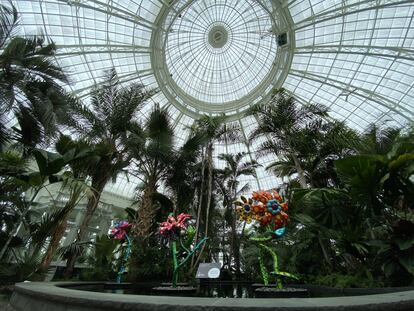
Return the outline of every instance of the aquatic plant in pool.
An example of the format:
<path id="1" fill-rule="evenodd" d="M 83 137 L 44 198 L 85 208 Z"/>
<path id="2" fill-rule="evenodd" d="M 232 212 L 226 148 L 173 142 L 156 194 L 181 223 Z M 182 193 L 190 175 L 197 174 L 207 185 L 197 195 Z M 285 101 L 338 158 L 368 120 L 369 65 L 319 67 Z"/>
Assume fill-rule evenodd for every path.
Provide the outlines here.
<path id="1" fill-rule="evenodd" d="M 259 260 L 260 270 L 263 282 L 266 287 L 269 283 L 269 273 L 264 262 L 264 256 L 267 254 L 272 257 L 273 265 L 273 271 L 271 272 L 276 278 L 276 284 L 278 288 L 282 288 L 282 283 L 281 276 L 298 279 L 295 275 L 285 272 L 279 270 L 278 259 L 277 255 L 273 249 L 268 245 L 271 240 L 280 237 L 284 235 L 289 217 L 287 213 L 288 209 L 288 203 L 276 190 L 271 191 L 261 191 L 253 192 L 251 198 L 247 198 L 242 196 L 234 202 L 235 210 L 238 215 L 240 220 L 248 223 L 257 222 L 262 229 L 264 229 L 264 233 L 250 238 L 250 240 L 258 243 L 259 249 Z"/>
<path id="2" fill-rule="evenodd" d="M 189 260 L 196 250 L 200 248 L 206 241 L 209 237 L 205 237 L 196 244 L 195 246 L 191 247 L 195 236 L 195 228 L 187 223 L 191 218 L 191 216 L 182 212 L 175 218 L 171 213 L 168 217 L 166 221 L 161 223 L 159 229 L 159 233 L 169 245 L 171 249 L 173 260 L 173 270 L 172 287 L 175 288 L 177 287 L 179 273 L 179 269 Z M 181 259 L 179 259 L 179 255 L 181 255 Z"/>
<path id="3" fill-rule="evenodd" d="M 125 241 L 127 243 L 126 248 L 126 250 L 122 259 L 121 258 L 121 263 L 117 276 L 117 283 L 121 283 L 122 281 L 122 276 L 125 272 L 127 263 L 130 255 L 131 253 L 132 243 L 130 238 L 128 235 L 128 233 L 132 226 L 128 221 L 120 221 L 118 222 L 114 222 L 114 226 L 115 227 L 111 228 L 110 235 L 113 239 L 118 240 L 120 241 L 122 246 L 123 245 Z"/>

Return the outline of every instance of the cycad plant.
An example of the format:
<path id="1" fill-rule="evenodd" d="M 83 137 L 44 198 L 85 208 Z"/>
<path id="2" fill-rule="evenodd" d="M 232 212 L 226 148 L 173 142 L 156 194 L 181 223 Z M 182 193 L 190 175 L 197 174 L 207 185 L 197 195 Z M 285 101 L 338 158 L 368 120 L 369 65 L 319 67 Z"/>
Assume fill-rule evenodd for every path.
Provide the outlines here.
<path id="1" fill-rule="evenodd" d="M 87 166 L 86 175 L 90 178 L 92 195 L 88 199 L 85 216 L 79 228 L 76 240 L 77 243 L 82 243 L 88 239 L 88 226 L 97 208 L 103 189 L 108 182 L 116 179 L 117 175 L 122 172 L 130 165 L 132 158 L 130 150 L 131 140 L 136 141 L 137 137 L 136 132 L 140 127 L 136 119 L 136 114 L 154 93 L 140 84 L 133 84 L 125 86 L 121 86 L 115 69 L 110 69 L 105 75 L 103 83 L 92 91 L 90 104 L 86 106 L 78 102 L 72 102 L 73 119 L 68 120 L 67 124 L 75 134 L 80 136 L 87 141 L 91 149 L 91 155 L 87 160 Z M 76 260 L 81 254 L 74 252 L 68 258 L 65 276 L 71 276 Z"/>

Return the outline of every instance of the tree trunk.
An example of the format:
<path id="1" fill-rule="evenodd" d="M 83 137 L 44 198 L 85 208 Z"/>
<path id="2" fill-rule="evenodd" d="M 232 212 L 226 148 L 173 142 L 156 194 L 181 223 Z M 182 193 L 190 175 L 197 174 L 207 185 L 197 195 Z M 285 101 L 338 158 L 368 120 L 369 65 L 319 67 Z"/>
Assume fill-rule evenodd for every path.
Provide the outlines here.
<path id="1" fill-rule="evenodd" d="M 59 223 L 54 232 L 45 255 L 40 265 L 40 271 L 43 272 L 47 272 L 47 269 L 48 270 L 52 260 L 59 246 L 61 240 L 64 235 L 65 231 L 67 227 L 67 220 L 69 216 L 69 212 L 64 219 Z"/>
<path id="2" fill-rule="evenodd" d="M 78 230 L 77 239 L 76 237 L 76 242 L 85 242 L 89 232 L 89 224 L 92 219 L 95 212 L 98 206 L 99 201 L 103 190 L 106 184 L 110 177 L 106 176 L 97 181 L 92 181 L 92 186 L 91 191 L 92 189 L 93 194 L 88 200 L 86 208 L 86 213 L 84 218 Z M 75 264 L 77 260 L 83 253 L 77 254 L 75 253 L 70 256 L 67 261 L 64 276 L 66 278 L 71 278 L 73 273 Z"/>
<path id="3" fill-rule="evenodd" d="M 196 225 L 195 240 L 195 245 L 197 245 L 199 237 L 199 232 L 201 220 L 201 215 L 202 205 L 204 193 L 204 184 L 205 164 L 205 158 L 206 158 L 204 150 L 202 152 L 203 157 L 202 158 L 201 178 L 201 182 L 199 194 L 199 199 L 197 213 Z M 195 257 L 195 252 L 193 258 L 192 256 L 190 267 L 191 267 L 191 271 L 193 271 L 195 267 L 195 263 L 196 255 Z"/>
<path id="4" fill-rule="evenodd" d="M 237 220 L 236 216 L 233 213 L 233 216 L 231 220 L 231 224 L 232 246 L 232 253 L 234 257 L 235 268 L 236 278 L 240 278 L 241 274 L 240 263 L 240 239 L 237 232 L 236 222 Z M 237 192 L 237 167 L 234 173 L 233 177 L 233 181 L 231 185 L 230 192 L 232 196 L 232 200 L 233 202 L 236 198 Z M 230 202 L 229 209 L 232 209 L 232 202 Z"/>
<path id="5" fill-rule="evenodd" d="M 212 155 L 213 149 L 212 144 L 209 144 L 207 152 L 208 152 L 208 173 L 207 204 L 206 209 L 205 230 L 205 236 L 208 236 L 209 222 L 210 207 L 211 203 L 212 195 L 212 178 L 213 162 Z M 195 268 L 198 264 L 200 260 L 205 247 L 206 243 L 204 243 L 194 264 Z"/>
<path id="6" fill-rule="evenodd" d="M 156 211 L 154 208 L 153 196 L 156 191 L 156 182 L 152 180 L 149 180 L 144 190 L 143 194 L 143 198 L 141 207 L 137 211 L 138 220 L 138 224 L 136 228 L 136 232 L 137 236 L 145 240 L 150 236 L 151 230 L 153 222 L 154 215 Z"/>
<path id="7" fill-rule="evenodd" d="M 233 218 L 232 223 L 232 238 L 233 242 L 232 243 L 233 249 L 233 253 L 235 266 L 236 274 L 237 278 L 239 278 L 241 274 L 240 263 L 240 241 L 237 233 L 236 226 L 236 220 L 237 219 Z"/>
<path id="8" fill-rule="evenodd" d="M 234 249 L 234 235 L 232 230 L 230 233 L 230 241 L 228 257 L 228 263 L 229 271 L 231 271 L 232 262 L 232 258 L 235 256 L 233 255 Z M 232 223 L 230 223 L 230 227 L 232 228 Z M 225 230 L 224 232 L 226 232 Z"/>
<path id="9" fill-rule="evenodd" d="M 301 166 L 299 160 L 296 155 L 292 152 L 290 154 L 294 162 L 297 173 L 298 173 L 299 181 L 300 184 L 303 189 L 307 189 L 308 188 L 306 180 L 304 171 Z"/>
<path id="10" fill-rule="evenodd" d="M 45 255 L 39 267 L 40 271 L 46 272 L 49 268 L 51 262 L 59 246 L 60 242 L 64 235 L 65 231 L 67 227 L 67 221 L 70 214 L 73 210 L 79 201 L 78 201 L 83 191 L 81 187 L 74 186 L 70 192 L 70 197 L 64 208 L 65 209 L 65 213 L 64 217 L 60 220 L 55 229 L 53 233 L 52 237 Z"/>

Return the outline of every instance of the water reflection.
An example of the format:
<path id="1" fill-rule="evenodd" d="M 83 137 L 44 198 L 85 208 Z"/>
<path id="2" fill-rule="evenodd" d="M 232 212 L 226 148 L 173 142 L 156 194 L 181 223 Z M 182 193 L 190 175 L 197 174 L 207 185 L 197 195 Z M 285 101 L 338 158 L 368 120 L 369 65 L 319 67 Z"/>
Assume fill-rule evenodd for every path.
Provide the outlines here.
<path id="1" fill-rule="evenodd" d="M 254 297 L 252 289 L 250 284 L 243 284 L 231 282 L 218 282 L 214 283 L 202 283 L 199 288 L 199 296 L 204 297 L 227 298 L 249 298 Z"/>

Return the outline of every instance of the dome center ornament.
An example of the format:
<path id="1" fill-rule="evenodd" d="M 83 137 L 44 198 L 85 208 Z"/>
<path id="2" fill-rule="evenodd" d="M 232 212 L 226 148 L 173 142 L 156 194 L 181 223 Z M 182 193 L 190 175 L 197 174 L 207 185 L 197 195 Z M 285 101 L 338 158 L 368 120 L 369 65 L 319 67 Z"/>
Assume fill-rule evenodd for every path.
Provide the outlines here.
<path id="1" fill-rule="evenodd" d="M 208 34 L 208 41 L 210 45 L 214 48 L 222 48 L 228 41 L 228 33 L 226 29 L 222 26 L 221 25 L 217 25 L 217 26 L 212 27 Z"/>

